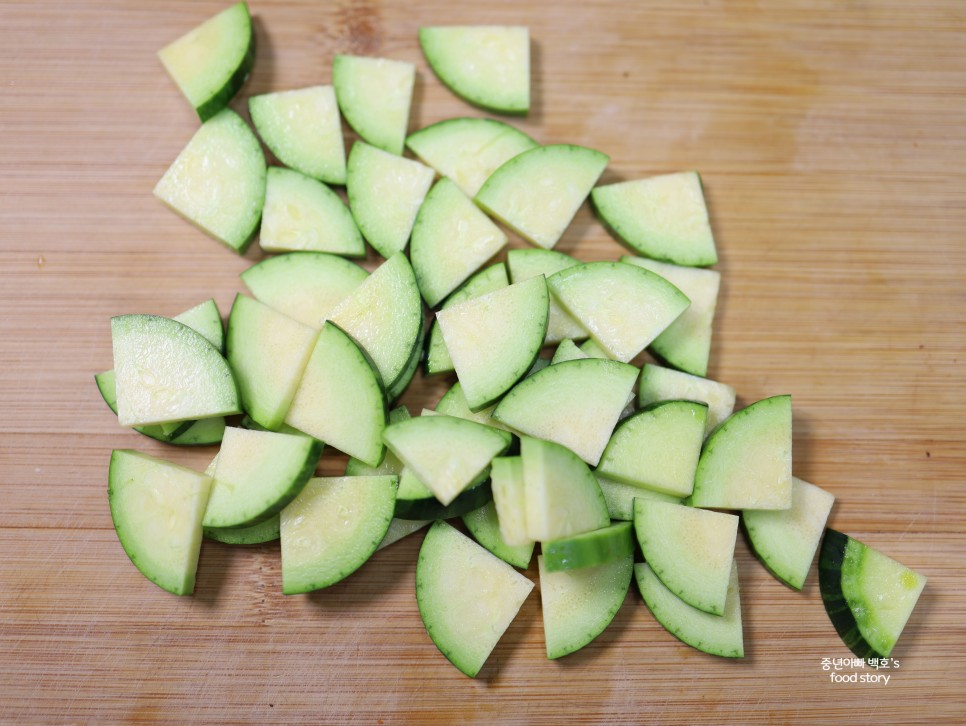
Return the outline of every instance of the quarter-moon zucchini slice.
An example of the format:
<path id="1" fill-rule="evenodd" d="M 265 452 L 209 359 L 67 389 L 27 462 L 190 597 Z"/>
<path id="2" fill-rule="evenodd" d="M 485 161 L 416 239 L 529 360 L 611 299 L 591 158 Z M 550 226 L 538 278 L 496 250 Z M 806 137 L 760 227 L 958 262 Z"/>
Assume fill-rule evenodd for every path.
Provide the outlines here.
<path id="1" fill-rule="evenodd" d="M 606 502 L 610 518 L 614 520 L 633 521 L 634 517 L 634 499 L 652 499 L 665 502 L 680 503 L 681 499 L 647 489 L 610 480 L 597 474 L 597 479 Z"/>
<path id="2" fill-rule="evenodd" d="M 741 515 L 753 548 L 766 567 L 779 579 L 797 590 L 801 590 L 812 564 L 834 502 L 834 495 L 803 480 L 792 477 L 792 507 L 787 510 L 744 510 Z"/>
<path id="3" fill-rule="evenodd" d="M 523 463 L 520 456 L 494 458 L 491 464 L 491 480 L 493 499 L 502 541 L 513 547 L 523 547 L 532 545 L 534 541 L 528 535 L 526 516 L 526 496 Z"/>
<path id="4" fill-rule="evenodd" d="M 509 282 L 504 263 L 497 263 L 482 270 L 469 279 L 444 302 L 443 308 L 449 307 L 508 286 Z M 434 321 L 430 330 L 425 366 L 426 375 L 449 372 L 454 370 L 452 360 L 446 347 L 438 321 Z"/>
<path id="5" fill-rule="evenodd" d="M 552 294 L 566 311 L 578 321 L 611 358 L 627 363 L 642 351 L 688 308 L 690 301 L 679 289 L 662 277 L 642 268 L 620 262 L 601 261 L 586 263 L 560 271 L 547 280 Z"/>
<path id="6" fill-rule="evenodd" d="M 433 520 L 408 520 L 397 518 L 393 518 L 385 536 L 378 546 L 377 551 L 389 546 L 423 528 L 431 524 Z"/>
<path id="7" fill-rule="evenodd" d="M 700 177 L 696 171 L 664 175 L 601 186 L 594 189 L 592 199 L 599 215 L 624 243 L 641 254 L 674 264 L 688 266 L 708 266 L 718 262 Z"/>
<path id="8" fill-rule="evenodd" d="M 272 166 L 268 171 L 266 194 L 259 239 L 260 248 L 269 252 L 315 251 L 362 258 L 365 254 L 364 240 L 347 206 L 335 192 L 318 180 L 295 171 Z"/>
<path id="9" fill-rule="evenodd" d="M 224 428 L 224 417 L 215 417 L 198 421 L 185 421 L 133 427 L 138 432 L 150 438 L 178 445 L 203 445 L 220 441 Z M 219 310 L 213 299 L 210 299 L 174 317 L 175 321 L 186 325 L 202 335 L 220 352 L 224 352 L 224 329 Z M 116 416 L 117 410 L 116 374 L 113 369 L 94 375 L 95 382 L 105 402 Z"/>
<path id="10" fill-rule="evenodd" d="M 214 482 L 203 521 L 204 527 L 221 528 L 241 528 L 258 524 L 274 516 L 296 497 L 314 473 L 322 452 L 322 443 L 307 436 L 228 427 L 213 471 Z"/>
<path id="11" fill-rule="evenodd" d="M 690 606 L 670 591 L 645 562 L 634 565 L 638 585 L 647 606 L 658 621 L 666 630 L 683 642 L 703 652 L 722 657 L 740 658 L 744 656 L 743 637 L 737 567 L 737 563 L 732 563 L 725 608 L 722 615 L 714 615 Z"/>
<path id="12" fill-rule="evenodd" d="M 425 324 L 421 298 L 411 265 L 404 253 L 398 253 L 383 263 L 330 313 L 329 318 L 350 336 L 371 357 L 385 389 L 392 391 L 409 368 Z"/>
<path id="13" fill-rule="evenodd" d="M 440 310 L 436 316 L 470 410 L 477 411 L 492 404 L 526 375 L 537 358 L 545 336 L 548 316 L 549 296 L 544 278 L 537 277 Z"/>
<path id="14" fill-rule="evenodd" d="M 840 637 L 853 653 L 862 658 L 889 657 L 917 603 L 926 583 L 926 578 L 893 559 L 862 543 L 837 531 L 828 529 L 824 538 L 819 559 L 819 585 L 826 611 Z"/>
<path id="15" fill-rule="evenodd" d="M 462 418 L 506 431 L 510 431 L 506 426 L 492 417 L 496 406 L 491 406 L 475 412 L 471 411 L 464 395 L 460 383 L 456 382 L 441 398 L 435 409 L 436 413 Z"/>
<path id="16" fill-rule="evenodd" d="M 580 264 L 578 260 L 557 251 L 538 248 L 527 248 L 525 249 L 512 249 L 507 254 L 507 262 L 510 278 L 513 283 L 521 282 L 535 276 L 542 275 L 548 278 L 557 272 Z M 588 335 L 587 331 L 561 307 L 559 303 L 551 295 L 547 333 L 545 339 L 545 344 L 559 343 L 565 339 L 584 340 Z"/>
<path id="17" fill-rule="evenodd" d="M 318 336 L 317 330 L 292 319 L 264 304 L 239 293 L 236 297 L 228 320 L 227 357 L 236 377 L 244 409 L 256 423 L 269 430 L 277 430 L 284 421 L 301 380 Z"/>
<path id="18" fill-rule="evenodd" d="M 735 406 L 736 393 L 734 388 L 724 383 L 651 364 L 645 364 L 642 368 L 639 384 L 638 397 L 638 406 L 642 408 L 660 401 L 673 400 L 687 400 L 703 402 L 709 405 L 705 432 L 705 437 L 731 415 Z"/>
<path id="19" fill-rule="evenodd" d="M 373 476 L 368 477 L 313 478 L 309 480 L 298 497 L 281 512 L 281 545 L 283 593 L 287 595 L 304 593 L 330 586 L 348 577 L 366 562 L 377 549 L 388 531 L 392 519 L 397 481 L 395 476 Z"/>
<path id="20" fill-rule="evenodd" d="M 285 420 L 288 424 L 371 466 L 377 466 L 383 458 L 384 450 L 382 436 L 388 419 L 386 397 L 375 370 L 367 356 L 351 338 L 334 323 L 328 322 L 322 328 L 293 398 Z"/>
<path id="21" fill-rule="evenodd" d="M 449 504 L 488 468 L 492 459 L 510 447 L 511 437 L 506 432 L 464 419 L 442 415 L 432 415 L 413 418 L 393 424 L 384 431 L 383 438 L 389 448 L 437 498 L 444 506 Z M 421 520 L 427 517 L 417 516 Z"/>
<path id="22" fill-rule="evenodd" d="M 792 407 L 790 394 L 760 400 L 737 412 L 720 425 L 706 441 L 697 467 L 692 506 L 730 509 L 749 509 L 776 510 L 787 509 L 792 506 Z"/>
<path id="23" fill-rule="evenodd" d="M 246 527 L 236 528 L 204 528 L 204 538 L 232 545 L 254 545 L 277 541 L 280 537 L 280 514 L 276 515 L 260 523 Z"/>
<path id="24" fill-rule="evenodd" d="M 415 67 L 412 63 L 388 59 L 346 55 L 335 55 L 332 65 L 332 78 L 339 106 L 347 122 L 366 143 L 398 156 L 403 153 L 409 119 L 415 76 Z"/>
<path id="25" fill-rule="evenodd" d="M 573 145 L 551 145 L 533 149 L 512 158 L 494 172 L 476 195 L 476 202 L 485 210 L 526 239 L 542 248 L 551 249 L 564 233 L 609 161 L 608 156 L 592 149 Z"/>
<path id="26" fill-rule="evenodd" d="M 493 413 L 496 420 L 523 434 L 555 442 L 570 449 L 591 466 L 597 465 L 637 379 L 637 369 L 627 364 L 606 360 L 585 358 L 552 365 L 524 379 L 503 398 Z"/>
<path id="27" fill-rule="evenodd" d="M 224 327 L 219 309 L 213 299 L 209 299 L 204 302 L 174 317 L 175 321 L 180 322 L 197 331 L 210 342 L 218 350 L 224 353 L 225 343 Z"/>
<path id="28" fill-rule="evenodd" d="M 211 477 L 132 450 L 114 450 L 111 458 L 108 493 L 112 518 L 120 542 L 133 563 L 150 580 L 163 589 L 178 595 L 190 594 L 194 588 L 202 537 L 202 521 L 211 486 Z"/>
<path id="29" fill-rule="evenodd" d="M 285 166 L 326 183 L 340 185 L 346 183 L 346 158 L 342 128 L 335 92 L 332 86 L 316 86 L 294 90 L 276 92 L 250 97 L 249 108 L 252 122 L 265 144 Z"/>
<path id="30" fill-rule="evenodd" d="M 335 308 L 358 287 L 368 276 L 367 271 L 355 263 L 336 255 L 314 252 L 293 252 L 269 257 L 253 265 L 241 273 L 241 278 L 257 300 L 306 325 L 318 329 Z"/>
<path id="31" fill-rule="evenodd" d="M 260 144 L 248 125 L 232 110 L 224 109 L 202 125 L 155 186 L 153 194 L 173 210 L 205 232 L 240 254 L 244 252 L 258 227 L 265 198 L 267 167 Z"/>
<path id="32" fill-rule="evenodd" d="M 739 519 L 734 515 L 652 500 L 637 499 L 634 508 L 634 527 L 645 560 L 666 586 L 686 603 L 700 610 L 721 616 L 725 610 L 729 578 L 733 562 Z"/>
<path id="33" fill-rule="evenodd" d="M 208 340 L 188 326 L 170 319 L 151 315 L 125 315 L 112 318 L 111 324 L 118 417 L 122 426 L 139 426 L 217 417 L 241 412 L 238 390 L 228 362 Z"/>
<path id="34" fill-rule="evenodd" d="M 426 196 L 413 226 L 410 247 L 410 258 L 422 296 L 430 307 L 435 307 L 454 290 L 479 269 L 507 243 L 507 236 L 450 180 L 443 178 L 436 183 Z"/>
<path id="35" fill-rule="evenodd" d="M 612 621 L 626 597 L 633 574 L 633 556 L 628 554 L 600 566 L 554 572 L 547 571 L 544 555 L 538 558 L 541 597 L 547 658 L 552 659 L 559 658 L 581 649 L 601 634 Z"/>
<path id="36" fill-rule="evenodd" d="M 252 24 L 247 4 L 241 1 L 210 18 L 161 50 L 158 55 L 163 65 L 203 122 L 224 109 L 236 94 L 250 74 L 255 59 L 255 45 Z"/>
<path id="37" fill-rule="evenodd" d="M 530 108 L 530 44 L 528 28 L 517 26 L 482 26 L 441 26 L 419 28 L 419 40 L 428 63 L 443 83 L 457 95 L 477 106 L 500 113 L 525 114 Z"/>
<path id="38" fill-rule="evenodd" d="M 351 211 L 359 229 L 375 250 L 386 259 L 405 249 L 422 203 L 433 182 L 434 174 L 432 169 L 416 161 L 392 154 L 360 141 L 353 145 L 347 164 L 347 194 Z"/>
<path id="39" fill-rule="evenodd" d="M 584 462 L 570 450 L 558 444 L 525 436 L 521 441 L 521 454 L 524 482 L 524 506 L 527 538 L 534 541 L 546 542 L 605 527 L 610 524 L 605 501 L 597 480 Z"/>
<path id="40" fill-rule="evenodd" d="M 462 516 L 462 521 L 476 540 L 489 551 L 515 567 L 526 569 L 531 561 L 534 549 L 534 543 L 530 542 L 522 545 L 510 545 L 503 539 L 497 512 L 494 502 L 492 500 L 485 505 Z"/>
<path id="41" fill-rule="evenodd" d="M 679 289 L 690 299 L 691 305 L 650 344 L 651 351 L 677 369 L 699 376 L 706 376 L 710 355 L 713 324 L 720 284 L 720 273 L 714 270 L 678 266 L 638 257 L 623 256 L 620 261 L 645 268 L 665 278 Z"/>
<path id="42" fill-rule="evenodd" d="M 545 569 L 549 572 L 577 569 L 602 565 L 617 559 L 634 555 L 634 541 L 631 522 L 619 522 L 603 528 L 560 539 L 541 543 Z"/>
<path id="43" fill-rule="evenodd" d="M 533 583 L 506 563 L 443 521 L 436 521 L 427 533 L 420 550 L 416 568 L 416 595 L 419 612 L 428 634 L 441 653 L 458 669 L 471 678 L 477 675 L 534 587 Z"/>
<path id="44" fill-rule="evenodd" d="M 404 467 L 399 477 L 399 485 L 394 516 L 398 519 L 409 520 L 421 520 L 448 519 L 461 516 L 484 505 L 492 499 L 492 494 L 487 470 L 483 471 L 475 478 L 448 504 L 442 504 L 428 487 L 420 481 L 411 469 Z"/>
<path id="45" fill-rule="evenodd" d="M 669 401 L 659 403 L 638 412 L 623 421 L 613 433 L 602 455 L 597 469 L 598 473 L 606 477 L 682 498 L 692 494 L 695 474 L 703 442 L 707 410 L 706 404 L 690 401 Z"/>

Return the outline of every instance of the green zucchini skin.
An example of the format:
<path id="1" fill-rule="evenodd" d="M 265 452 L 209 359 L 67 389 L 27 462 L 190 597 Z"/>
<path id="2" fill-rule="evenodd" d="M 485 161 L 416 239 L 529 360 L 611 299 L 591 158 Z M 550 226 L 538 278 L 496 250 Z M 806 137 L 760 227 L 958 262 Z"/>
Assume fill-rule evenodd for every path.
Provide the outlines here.
<path id="1" fill-rule="evenodd" d="M 862 636 L 852 611 L 844 596 L 841 584 L 842 568 L 849 537 L 833 529 L 827 529 L 820 550 L 818 567 L 819 577 L 819 587 L 825 609 L 839 636 L 848 648 L 857 656 L 864 659 L 882 657 Z"/>
<path id="2" fill-rule="evenodd" d="M 227 544 L 234 545 L 252 545 L 273 542 L 280 539 L 280 515 L 276 515 L 265 521 L 249 527 L 233 528 L 204 528 L 203 533 L 205 538 Z"/>
<path id="3" fill-rule="evenodd" d="M 481 483 L 468 488 L 459 495 L 449 505 L 443 505 L 433 496 L 423 499 L 396 499 L 394 517 L 399 519 L 416 520 L 448 519 L 462 516 L 485 505 L 492 500 L 492 492 L 490 482 L 488 478 Z"/>

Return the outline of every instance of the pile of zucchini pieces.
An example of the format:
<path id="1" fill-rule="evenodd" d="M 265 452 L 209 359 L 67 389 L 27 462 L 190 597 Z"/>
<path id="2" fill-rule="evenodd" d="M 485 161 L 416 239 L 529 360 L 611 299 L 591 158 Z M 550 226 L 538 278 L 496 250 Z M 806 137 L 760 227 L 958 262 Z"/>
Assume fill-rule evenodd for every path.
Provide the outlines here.
<path id="1" fill-rule="evenodd" d="M 357 570 L 377 550 L 427 525 L 416 568 L 416 599 L 427 632 L 442 653 L 465 675 L 476 676 L 535 585 L 526 576 L 536 546 L 547 657 L 556 659 L 584 647 L 608 626 L 635 580 L 654 617 L 681 641 L 715 656 L 740 657 L 744 652 L 735 546 L 740 519 L 762 563 L 791 588 L 802 589 L 833 505 L 833 495 L 792 475 L 792 404 L 788 394 L 763 399 L 735 412 L 735 389 L 706 377 L 720 274 L 700 178 L 691 171 L 597 186 L 608 156 L 574 144 L 541 145 L 503 120 L 467 117 L 443 121 L 407 135 L 416 66 L 397 60 L 340 55 L 333 60 L 331 84 L 250 97 L 252 128 L 228 106 L 251 71 L 255 53 L 249 8 L 239 2 L 162 49 L 161 61 L 203 123 L 154 189 L 155 196 L 209 235 L 241 254 L 256 234 L 267 257 L 245 271 L 225 329 L 213 299 L 172 318 L 134 313 L 111 319 L 114 368 L 95 378 L 121 425 L 174 445 L 221 444 L 205 474 L 131 450 L 114 450 L 108 479 L 111 510 L 119 540 L 135 565 L 158 586 L 179 595 L 193 592 L 202 537 L 238 545 L 281 540 L 282 592 L 293 595 L 331 586 Z M 828 530 L 819 560 L 821 592 L 832 621 L 851 650 L 863 657 L 889 655 L 925 584 L 925 578 L 852 538 Z M 526 27 L 423 27 L 418 39 L 438 79 L 466 101 L 495 113 L 526 114 L 530 103 L 529 35 Z M 602 221 L 636 255 L 584 263 L 553 249 L 588 196 Z M 422 367 L 424 375 L 456 375 L 437 407 L 414 416 L 403 406 L 391 408 Z M 324 443 L 350 457 L 343 477 L 314 477 Z M 500 223 L 531 244 L 488 265 L 510 242 Z M 347 258 L 364 258 L 367 243 L 385 260 L 371 272 Z M 346 157 L 342 118 L 359 136 Z M 646 349 L 663 364 L 631 365 Z M 280 164 L 268 167 L 262 142 Z M 348 204 L 331 187 L 345 185 Z"/>

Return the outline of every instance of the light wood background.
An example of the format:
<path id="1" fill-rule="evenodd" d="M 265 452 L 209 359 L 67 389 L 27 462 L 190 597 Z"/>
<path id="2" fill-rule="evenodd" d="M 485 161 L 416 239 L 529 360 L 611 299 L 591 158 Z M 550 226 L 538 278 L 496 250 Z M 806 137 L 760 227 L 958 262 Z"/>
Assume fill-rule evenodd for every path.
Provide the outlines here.
<path id="1" fill-rule="evenodd" d="M 541 142 L 572 142 L 600 149 L 613 157 L 604 182 L 696 167 L 704 177 L 724 275 L 710 375 L 736 386 L 743 404 L 780 392 L 794 395 L 794 471 L 838 496 L 831 523 L 929 576 L 926 591 L 894 653 L 901 663 L 888 684 L 831 684 L 820 659 L 848 656 L 824 613 L 813 572 L 802 595 L 786 589 L 738 543 L 747 657 L 731 663 L 695 652 L 660 629 L 633 590 L 610 628 L 593 645 L 557 663 L 545 660 L 536 590 L 476 681 L 464 678 L 437 652 L 422 628 L 414 599 L 414 565 L 421 534 L 381 552 L 346 582 L 309 596 L 282 597 L 277 545 L 235 549 L 205 542 L 195 597 L 170 597 L 143 578 L 127 560 L 113 532 L 105 493 L 110 449 L 132 447 L 201 468 L 214 452 L 175 450 L 119 428 L 100 400 L 91 375 L 112 365 L 108 317 L 137 311 L 173 315 L 213 295 L 225 313 L 257 248 L 241 259 L 193 229 L 151 197 L 153 185 L 198 125 L 154 55 L 158 49 L 225 5 L 220 2 L 105 2 L 0 2 L 0 721 L 56 723 L 155 720 L 171 722 L 492 723 L 790 722 L 808 719 L 862 723 L 962 720 L 966 679 L 966 587 L 963 583 L 966 450 L 966 274 L 966 5 L 956 0 L 678 1 L 616 2 L 567 0 L 252 2 L 259 46 L 255 72 L 234 107 L 253 94 L 328 82 L 334 52 L 383 55 L 415 62 L 420 69 L 411 128 L 456 115 L 480 115 L 441 87 L 421 57 L 416 38 L 421 25 L 469 23 L 527 24 L 533 37 L 533 112 L 517 124 Z M 623 252 L 584 208 L 557 248 L 585 259 L 614 258 Z M 414 410 L 435 402 L 446 384 L 418 379 L 404 401 Z M 321 471 L 336 473 L 344 460 L 328 452 Z"/>

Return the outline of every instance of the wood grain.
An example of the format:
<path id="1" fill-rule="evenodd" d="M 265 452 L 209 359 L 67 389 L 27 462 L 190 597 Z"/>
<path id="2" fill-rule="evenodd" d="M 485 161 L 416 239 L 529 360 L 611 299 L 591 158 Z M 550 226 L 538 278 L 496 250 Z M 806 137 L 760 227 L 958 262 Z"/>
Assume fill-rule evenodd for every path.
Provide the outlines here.
<path id="1" fill-rule="evenodd" d="M 633 591 L 610 628 L 588 648 L 557 663 L 544 659 L 538 593 L 533 594 L 476 681 L 464 678 L 443 659 L 423 632 L 413 596 L 414 565 L 421 534 L 388 548 L 345 582 L 311 596 L 282 598 L 277 545 L 235 549 L 205 542 L 195 597 L 178 598 L 159 591 L 131 566 L 112 532 L 104 482 L 111 448 L 133 447 L 200 468 L 214 451 L 177 451 L 118 428 L 100 401 L 91 374 L 111 366 L 109 316 L 130 311 L 174 314 L 212 295 L 226 312 L 245 269 L 260 253 L 237 258 L 154 201 L 150 190 L 198 124 L 155 58 L 156 50 L 223 6 L 220 2 L 0 2 L 0 481 L 0 722 L 546 723 L 735 722 L 962 722 L 966 681 L 965 389 L 960 361 L 966 354 L 966 7 L 958 1 L 657 1 L 318 2 L 253 1 L 259 51 L 255 71 L 234 107 L 251 94 L 328 82 L 334 52 L 377 54 L 416 62 L 419 72 L 412 128 L 473 111 L 440 86 L 422 59 L 415 36 L 421 24 L 526 23 L 533 36 L 535 110 L 517 125 L 542 142 L 572 142 L 598 148 L 613 157 L 605 182 L 695 167 L 704 175 L 724 276 L 710 375 L 735 385 L 744 404 L 780 392 L 794 395 L 795 472 L 838 496 L 831 523 L 929 576 L 925 593 L 894 654 L 901 663 L 888 684 L 831 684 L 820 659 L 848 655 L 825 616 L 813 573 L 801 595 L 773 580 L 738 542 L 747 658 L 729 663 L 693 651 L 660 629 Z M 584 208 L 557 248 L 585 259 L 612 259 L 623 252 Z M 434 403 L 448 382 L 418 380 L 404 401 L 414 410 Z M 327 453 L 321 470 L 336 473 L 343 460 Z"/>

